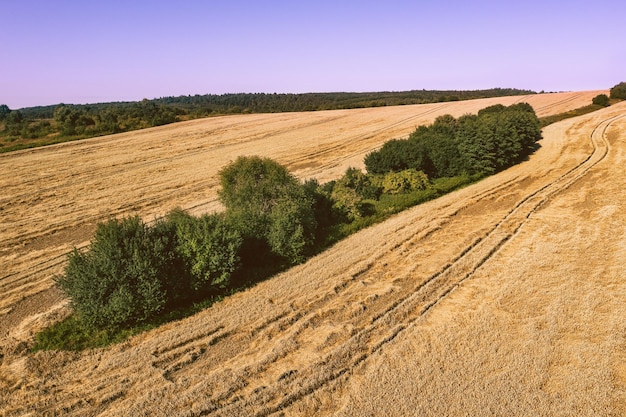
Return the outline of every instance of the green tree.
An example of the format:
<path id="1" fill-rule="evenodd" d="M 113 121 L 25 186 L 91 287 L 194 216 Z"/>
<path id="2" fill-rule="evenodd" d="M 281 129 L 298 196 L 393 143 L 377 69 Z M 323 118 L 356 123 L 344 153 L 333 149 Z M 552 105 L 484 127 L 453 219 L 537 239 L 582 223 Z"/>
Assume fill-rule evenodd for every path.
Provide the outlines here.
<path id="1" fill-rule="evenodd" d="M 55 108 L 54 115 L 54 119 L 60 128 L 62 134 L 70 136 L 70 135 L 83 134 L 88 127 L 95 126 L 96 122 L 92 117 L 88 115 L 87 111 L 77 106 L 70 106 L 63 104 L 61 104 Z"/>
<path id="2" fill-rule="evenodd" d="M 400 194 L 425 189 L 428 185 L 428 177 L 423 172 L 413 169 L 409 169 L 399 172 L 390 172 L 384 175 L 382 183 L 383 187 L 383 192 L 386 194 Z"/>
<path id="3" fill-rule="evenodd" d="M 626 99 L 626 82 L 621 82 L 610 89 L 610 98 L 613 99 L 622 99 L 622 100 Z"/>
<path id="4" fill-rule="evenodd" d="M 174 292 L 191 293 L 196 293 L 217 287 L 222 288 L 228 286 L 233 273 L 238 269 L 240 261 L 239 252 L 242 242 L 241 234 L 230 225 L 226 223 L 224 216 L 219 214 L 206 214 L 198 218 L 179 209 L 170 212 L 167 218 L 176 230 L 176 251 L 183 261 L 185 274 L 178 277 L 177 281 L 170 284 L 174 288 Z"/>
<path id="5" fill-rule="evenodd" d="M 3 104 L 1 105 L 0 106 L 0 121 L 6 120 L 5 119 L 11 111 L 9 107 L 7 105 Z"/>
<path id="6" fill-rule="evenodd" d="M 249 250 L 260 251 L 258 256 L 263 256 L 260 250 L 264 245 L 268 246 L 272 253 L 285 258 L 292 263 L 299 263 L 314 245 L 316 228 L 314 199 L 304 186 L 284 167 L 271 159 L 254 156 L 240 157 L 220 171 L 220 182 L 222 187 L 218 194 L 226 209 L 226 214 L 247 241 L 243 246 Z M 242 258 L 248 258 L 246 253 Z"/>
<path id="7" fill-rule="evenodd" d="M 419 146 L 419 142 L 399 139 L 394 139 L 387 142 L 377 151 L 373 151 L 366 155 L 364 161 L 366 169 L 369 174 L 383 174 L 390 171 L 398 172 L 410 168 L 422 169 L 420 168 L 428 164 L 427 157 L 424 151 L 423 147 Z"/>
<path id="8" fill-rule="evenodd" d="M 26 122 L 22 114 L 19 110 L 12 110 L 6 117 L 6 129 L 9 135 L 14 136 L 19 136 Z"/>
<path id="9" fill-rule="evenodd" d="M 333 207 L 336 212 L 340 213 L 340 217 L 345 217 L 349 222 L 362 217 L 367 214 L 367 207 L 362 196 L 358 194 L 356 190 L 341 182 L 338 182 L 334 184 L 330 197 L 333 202 Z"/>
<path id="10" fill-rule="evenodd" d="M 459 123 L 460 127 L 457 133 L 457 140 L 459 144 L 459 150 L 461 157 L 461 165 L 464 171 L 470 174 L 482 173 L 483 174 L 492 174 L 495 170 L 495 158 L 496 158 L 492 133 L 488 126 L 484 123 L 475 115 L 467 115 L 459 118 Z"/>
<path id="11" fill-rule="evenodd" d="M 71 304 L 86 326 L 93 328 L 116 327 L 140 322 L 164 310 L 171 299 L 168 293 L 168 279 L 180 273 L 181 265 L 175 251 L 174 229 L 168 223 L 160 222 L 150 228 L 137 217 L 132 217 L 121 220 L 112 220 L 98 225 L 95 235 L 88 250 L 84 252 L 74 249 L 69 255 L 65 274 L 56 278 L 58 284 L 71 300 Z"/>
<path id="12" fill-rule="evenodd" d="M 609 106 L 609 97 L 605 94 L 599 94 L 592 99 L 592 104 L 601 106 L 605 107 Z"/>

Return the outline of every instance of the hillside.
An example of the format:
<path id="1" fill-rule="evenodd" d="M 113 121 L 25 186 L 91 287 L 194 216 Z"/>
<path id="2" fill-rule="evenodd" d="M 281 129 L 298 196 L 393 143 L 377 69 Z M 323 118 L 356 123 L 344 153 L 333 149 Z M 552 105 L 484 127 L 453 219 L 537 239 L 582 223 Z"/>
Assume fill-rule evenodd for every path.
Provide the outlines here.
<path id="1" fill-rule="evenodd" d="M 0 349 L 0 385 L 7 415 L 64 411 L 67 415 L 126 414 L 177 415 L 273 415 L 284 409 L 287 415 L 368 415 L 375 414 L 474 415 L 620 415 L 624 413 L 624 303 L 626 295 L 621 264 L 626 246 L 621 210 L 626 200 L 619 195 L 624 181 L 613 170 L 624 163 L 625 104 L 619 104 L 596 113 L 546 127 L 541 149 L 524 163 L 467 188 L 415 208 L 349 238 L 310 261 L 192 317 L 143 334 L 110 349 L 81 353 L 26 353 L 30 332 L 65 312 L 64 301 L 52 286 L 51 275 L 61 269 L 65 251 L 88 240 L 95 223 L 111 214 L 138 213 L 149 219 L 177 205 L 200 212 L 216 208 L 216 170 L 240 154 L 259 154 L 273 157 L 303 178 L 315 177 L 324 181 L 340 176 L 348 166 L 361 166 L 363 155 L 391 138 L 401 136 L 442 114 L 462 115 L 495 103 L 529 102 L 541 117 L 587 104 L 598 92 L 506 98 L 440 104 L 297 114 L 235 116 L 189 122 L 0 157 L 3 189 L 0 260 L 7 266 L 0 282 Z"/>

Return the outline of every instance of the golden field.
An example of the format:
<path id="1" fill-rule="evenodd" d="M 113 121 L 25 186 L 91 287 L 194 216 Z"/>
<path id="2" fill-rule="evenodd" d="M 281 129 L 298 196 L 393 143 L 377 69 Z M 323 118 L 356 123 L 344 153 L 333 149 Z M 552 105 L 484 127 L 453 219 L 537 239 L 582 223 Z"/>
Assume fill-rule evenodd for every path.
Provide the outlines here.
<path id="1" fill-rule="evenodd" d="M 69 312 L 51 277 L 62 272 L 67 250 L 87 243 L 97 223 L 111 216 L 138 214 L 149 220 L 179 206 L 197 213 L 220 209 L 217 199 L 217 171 L 239 155 L 271 156 L 301 178 L 317 178 L 322 182 L 340 177 L 349 166 L 362 167 L 363 156 L 389 139 L 406 136 L 420 124 L 429 123 L 442 114 L 459 116 L 496 103 L 530 102 L 540 117 L 587 105 L 599 91 L 499 98 L 436 104 L 318 112 L 229 116 L 191 121 L 146 130 L 0 155 L 0 359 L 0 415 L 226 415 L 336 415 L 341 416 L 398 415 L 626 415 L 626 274 L 623 261 L 626 255 L 625 184 L 622 173 L 626 155 L 626 103 L 546 127 L 540 149 L 527 161 L 476 184 L 404 212 L 348 238 L 309 261 L 184 320 L 168 324 L 110 348 L 78 353 L 54 352 L 27 353 L 35 331 Z"/>

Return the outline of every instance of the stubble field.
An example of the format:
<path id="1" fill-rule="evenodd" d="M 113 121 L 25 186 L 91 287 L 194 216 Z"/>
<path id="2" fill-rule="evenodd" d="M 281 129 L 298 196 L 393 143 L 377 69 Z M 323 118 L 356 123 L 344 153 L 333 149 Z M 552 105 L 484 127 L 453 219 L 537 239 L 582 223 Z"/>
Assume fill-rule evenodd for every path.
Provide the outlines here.
<path id="1" fill-rule="evenodd" d="M 235 116 L 202 120 L 1 156 L 0 286 L 0 409 L 7 415 L 255 415 L 482 415 L 624 415 L 626 401 L 625 286 L 626 223 L 622 214 L 626 201 L 622 171 L 625 157 L 626 107 L 623 103 L 598 112 L 546 127 L 540 150 L 527 162 L 466 188 L 410 210 L 355 235 L 305 263 L 190 318 L 166 325 L 111 348 L 80 353 L 54 352 L 27 353 L 33 331 L 67 313 L 66 302 L 53 286 L 52 274 L 61 272 L 65 254 L 73 245 L 85 245 L 98 222 L 112 215 L 139 214 L 150 220 L 178 205 L 196 212 L 219 209 L 216 198 L 217 170 L 241 154 L 271 156 L 302 178 L 316 177 L 322 182 L 339 177 L 349 166 L 362 167 L 362 156 L 391 138 L 404 136 L 442 114 L 462 115 L 495 103 L 529 102 L 541 117 L 588 104 L 599 91 L 504 98 L 414 106 L 307 113 Z"/>

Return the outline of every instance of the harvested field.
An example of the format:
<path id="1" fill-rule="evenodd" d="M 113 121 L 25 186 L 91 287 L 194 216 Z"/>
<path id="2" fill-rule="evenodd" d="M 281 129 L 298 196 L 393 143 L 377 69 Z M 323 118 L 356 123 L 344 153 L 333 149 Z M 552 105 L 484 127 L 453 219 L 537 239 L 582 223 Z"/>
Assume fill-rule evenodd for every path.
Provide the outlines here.
<path id="1" fill-rule="evenodd" d="M 626 184 L 619 169 L 626 161 L 626 105 L 622 103 L 589 115 L 546 127 L 540 149 L 529 161 L 464 189 L 405 212 L 353 236 L 307 262 L 188 319 L 169 324 L 108 349 L 81 353 L 25 353 L 33 330 L 67 312 L 62 297 L 52 286 L 51 274 L 61 271 L 65 251 L 89 239 L 96 222 L 109 216 L 138 213 L 149 219 L 177 205 L 199 212 L 216 208 L 216 173 L 224 164 L 242 154 L 270 155 L 303 178 L 315 177 L 325 181 L 340 176 L 348 166 L 361 167 L 363 155 L 391 138 L 405 136 L 417 126 L 447 112 L 456 116 L 496 103 L 530 102 L 541 117 L 585 105 L 600 91 L 505 98 L 416 106 L 292 114 L 234 116 L 196 121 L 2 156 L 1 244 L 0 317 L 0 393 L 0 408 L 7 416 L 28 414 L 101 415 L 335 415 L 625 415 L 626 287 L 623 261 L 626 250 L 623 190 Z"/>

